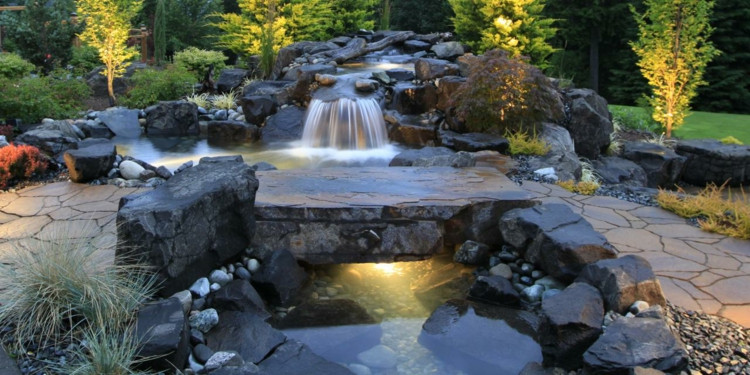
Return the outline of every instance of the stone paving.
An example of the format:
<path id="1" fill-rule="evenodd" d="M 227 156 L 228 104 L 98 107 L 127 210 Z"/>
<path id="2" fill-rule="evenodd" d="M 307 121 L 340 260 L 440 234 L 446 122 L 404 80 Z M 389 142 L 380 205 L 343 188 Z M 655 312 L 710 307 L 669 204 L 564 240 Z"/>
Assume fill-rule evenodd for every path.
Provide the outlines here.
<path id="1" fill-rule="evenodd" d="M 660 280 L 667 299 L 679 306 L 726 317 L 750 328 L 750 242 L 705 232 L 686 223 L 684 219 L 658 208 L 644 206 L 608 197 L 575 195 L 557 186 L 524 181 L 522 187 L 540 201 L 564 203 L 583 216 L 623 254 L 637 254 L 649 260 Z M 63 237 L 75 237 L 86 238 L 103 247 L 114 244 L 116 237 L 115 215 L 120 197 L 136 192 L 140 189 L 85 185 L 66 182 L 26 188 L 16 192 L 0 193 L 0 256 L 17 244 L 33 247 L 34 242 Z M 113 253 L 111 249 L 101 255 L 113 259 Z"/>

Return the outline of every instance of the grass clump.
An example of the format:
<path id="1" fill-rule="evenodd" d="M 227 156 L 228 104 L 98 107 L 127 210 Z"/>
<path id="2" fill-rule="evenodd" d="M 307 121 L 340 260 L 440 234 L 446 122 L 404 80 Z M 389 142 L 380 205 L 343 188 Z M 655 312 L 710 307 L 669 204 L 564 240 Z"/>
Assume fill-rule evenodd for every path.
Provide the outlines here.
<path id="1" fill-rule="evenodd" d="M 581 162 L 582 170 L 582 174 L 580 180 L 577 182 L 572 180 L 560 181 L 557 184 L 561 187 L 571 192 L 587 195 L 593 195 L 601 185 L 601 180 L 594 170 L 592 166 L 589 162 L 583 161 Z"/>
<path id="2" fill-rule="evenodd" d="M 725 137 L 720 140 L 723 144 L 736 145 L 743 145 L 743 142 L 732 136 L 729 136 Z"/>
<path id="3" fill-rule="evenodd" d="M 214 96 L 211 100 L 213 107 L 220 109 L 228 110 L 236 108 L 237 104 L 238 93 L 235 91 L 230 91 L 230 92 Z"/>
<path id="4" fill-rule="evenodd" d="M 518 131 L 512 132 L 508 131 L 504 134 L 510 143 L 509 152 L 513 155 L 544 155 L 551 149 L 544 140 L 538 138 L 535 133 L 531 136 L 525 131 Z"/>
<path id="5" fill-rule="evenodd" d="M 83 334 L 83 339 L 88 344 L 83 348 L 79 347 L 73 354 L 73 360 L 63 365 L 55 365 L 53 369 L 62 374 L 79 375 L 97 375 L 101 374 L 118 375 L 151 374 L 147 372 L 139 372 L 132 369 L 146 359 L 136 359 L 139 348 L 132 329 L 127 329 L 122 332 L 104 326 L 87 328 Z"/>
<path id="6" fill-rule="evenodd" d="M 209 100 L 209 96 L 206 92 L 201 94 L 193 94 L 186 97 L 186 99 L 188 102 L 196 104 L 199 107 L 206 109 L 210 109 L 211 105 L 211 101 Z"/>
<path id="7" fill-rule="evenodd" d="M 676 192 L 660 190 L 656 198 L 659 205 L 663 208 L 686 218 L 697 218 L 700 227 L 704 230 L 743 239 L 750 239 L 750 203 L 744 190 L 740 189 L 740 194 L 732 196 L 732 190 L 727 190 L 728 198 L 724 198 L 723 192 L 726 188 L 727 182 L 720 186 L 710 184 L 698 194 L 693 196 L 687 195 L 681 189 Z"/>

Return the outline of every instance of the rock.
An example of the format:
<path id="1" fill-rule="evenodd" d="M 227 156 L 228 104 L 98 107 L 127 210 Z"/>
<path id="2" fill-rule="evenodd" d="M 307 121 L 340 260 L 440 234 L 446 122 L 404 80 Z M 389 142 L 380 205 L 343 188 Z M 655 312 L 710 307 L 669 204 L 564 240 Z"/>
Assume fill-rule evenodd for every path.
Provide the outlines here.
<path id="1" fill-rule="evenodd" d="M 421 51 L 428 51 L 433 44 L 418 40 L 407 40 L 403 46 L 404 52 L 409 53 L 409 54 Z"/>
<path id="2" fill-rule="evenodd" d="M 483 302 L 499 305 L 517 305 L 520 299 L 518 292 L 513 287 L 509 280 L 501 276 L 479 276 L 469 290 L 469 298 Z"/>
<path id="3" fill-rule="evenodd" d="M 396 142 L 403 145 L 415 147 L 423 147 L 429 144 L 434 144 L 436 137 L 435 126 L 431 125 L 425 126 L 421 125 L 401 124 L 387 124 L 388 138 L 391 142 Z"/>
<path id="4" fill-rule="evenodd" d="M 347 36 L 340 36 L 333 38 L 328 41 L 329 42 L 342 46 L 346 45 L 352 38 Z"/>
<path id="5" fill-rule="evenodd" d="M 245 79 L 251 76 L 249 71 L 244 69 L 223 69 L 220 73 L 218 80 L 216 82 L 217 91 L 220 93 L 227 93 L 239 88 L 243 85 Z"/>
<path id="6" fill-rule="evenodd" d="M 163 283 L 161 293 L 168 296 L 177 291 L 187 288 L 193 281 L 230 260 L 238 257 L 247 247 L 255 231 L 254 203 L 258 182 L 252 169 L 244 163 L 231 161 L 211 164 L 211 158 L 202 158 L 199 165 L 184 170 L 153 190 L 140 195 L 123 197 L 117 216 L 118 236 L 117 262 L 140 261 L 154 267 Z M 156 220 L 160 222 L 158 226 L 151 225 Z"/>
<path id="7" fill-rule="evenodd" d="M 308 278 L 306 272 L 298 264 L 292 253 L 287 250 L 279 250 L 268 253 L 264 256 L 260 270 L 252 274 L 252 283 L 265 298 L 275 305 L 289 306 L 295 299 Z"/>
<path id="8" fill-rule="evenodd" d="M 448 76 L 454 76 L 459 74 L 458 66 L 447 61 L 438 59 L 419 58 L 415 63 L 415 75 L 417 80 L 426 81 Z"/>
<path id="9" fill-rule="evenodd" d="M 106 75 L 101 74 L 104 70 L 104 66 L 100 66 L 91 71 L 85 76 L 86 82 L 92 90 L 93 96 L 106 98 L 109 96 L 108 91 L 107 79 Z M 125 72 L 122 77 L 115 78 L 113 82 L 113 90 L 116 96 L 123 95 L 127 92 L 129 85 L 129 79 L 137 70 L 149 68 L 146 63 L 132 62 L 126 68 Z"/>
<path id="10" fill-rule="evenodd" d="M 647 185 L 647 178 L 645 170 L 637 164 L 632 161 L 612 156 L 607 157 L 602 157 L 598 160 L 594 160 L 592 164 L 598 175 L 604 183 L 611 184 L 623 184 L 629 186 L 641 187 Z"/>
<path id="11" fill-rule="evenodd" d="M 682 175 L 686 158 L 679 155 L 667 147 L 652 143 L 640 142 L 626 142 L 623 146 L 622 157 L 632 161 L 639 165 L 645 170 L 647 178 L 647 186 L 652 188 L 661 187 L 671 187 L 678 181 Z"/>
<path id="12" fill-rule="evenodd" d="M 575 146 L 568 130 L 561 126 L 549 123 L 543 123 L 541 132 L 538 137 L 548 145 L 549 150 L 545 155 L 532 157 L 529 160 L 529 167 L 533 170 L 545 168 L 554 168 L 554 173 L 561 181 L 570 180 L 576 180 L 580 179 L 582 171 L 581 163 L 575 151 Z"/>
<path id="13" fill-rule="evenodd" d="M 269 117 L 266 121 L 266 125 L 261 128 L 261 138 L 266 142 L 286 142 L 301 139 L 303 130 L 305 111 L 304 109 L 296 106 L 289 106 L 282 109 L 275 114 Z"/>
<path id="14" fill-rule="evenodd" d="M 189 321 L 190 327 L 195 329 L 203 333 L 207 333 L 219 323 L 219 317 L 217 312 L 214 308 L 209 308 L 198 313 L 190 316 Z"/>
<path id="15" fill-rule="evenodd" d="M 511 269 L 507 264 L 501 263 L 492 267 L 489 271 L 490 275 L 503 277 L 504 278 L 508 280 L 512 279 L 513 273 Z"/>
<path id="16" fill-rule="evenodd" d="M 484 244 L 473 241 L 465 241 L 454 255 L 454 261 L 462 264 L 479 266 L 488 263 L 490 255 L 490 250 L 488 246 Z"/>
<path id="17" fill-rule="evenodd" d="M 118 107 L 114 108 L 109 108 L 98 113 L 98 118 L 111 132 L 120 137 L 135 138 L 140 137 L 142 130 L 138 118 L 139 110 L 135 109 L 129 109 L 122 107 Z"/>
<path id="18" fill-rule="evenodd" d="M 333 75 L 329 74 L 316 74 L 315 79 L 320 85 L 325 86 L 333 86 L 337 81 L 337 77 Z"/>
<path id="19" fill-rule="evenodd" d="M 462 44 L 458 42 L 444 42 L 433 45 L 430 49 L 439 59 L 449 59 L 457 57 L 463 55 L 465 51 Z"/>
<path id="20" fill-rule="evenodd" d="M 245 103 L 253 97 L 261 96 L 269 98 L 273 101 L 274 108 L 291 103 L 290 94 L 295 82 L 283 81 L 267 81 L 259 80 L 251 83 L 243 88 L 242 97 L 239 103 Z M 251 112 L 247 111 L 248 107 L 243 104 L 243 114 L 245 114 L 247 120 L 252 123 L 256 123 L 254 121 L 250 121 L 247 116 L 251 116 Z M 255 125 L 261 125 L 261 121 Z"/>
<path id="21" fill-rule="evenodd" d="M 105 176 L 112 167 L 116 156 L 116 149 L 114 144 L 104 139 L 105 143 L 100 143 L 81 148 L 79 143 L 78 150 L 69 150 L 65 152 L 63 156 L 68 169 L 71 181 L 79 183 L 88 182 L 102 176 Z"/>
<path id="22" fill-rule="evenodd" d="M 25 144 L 35 146 L 41 150 L 54 155 L 75 147 L 80 140 L 77 133 L 73 128 L 72 122 L 67 120 L 44 123 L 31 129 L 16 137 L 14 143 Z"/>
<path id="23" fill-rule="evenodd" d="M 465 133 L 461 134 L 448 130 L 440 130 L 438 133 L 439 144 L 446 147 L 459 151 L 476 152 L 476 151 L 489 150 L 496 151 L 500 153 L 505 153 L 508 149 L 510 145 L 508 140 L 503 137 L 495 135 L 482 133 Z"/>
<path id="24" fill-rule="evenodd" d="M 297 306 L 292 310 L 279 322 L 277 327 L 281 329 L 296 328 L 319 327 L 326 327 L 346 325 L 372 324 L 376 323 L 375 319 L 359 304 L 349 299 L 334 299 L 330 300 L 309 300 Z"/>
<path id="25" fill-rule="evenodd" d="M 650 306 L 648 302 L 642 301 L 638 300 L 640 301 L 635 301 L 630 307 L 628 310 L 631 314 L 637 315 L 642 312 L 649 308 Z"/>
<path id="26" fill-rule="evenodd" d="M 550 276 L 545 276 L 540 279 L 535 281 L 535 285 L 539 285 L 544 286 L 545 290 L 556 289 L 561 290 L 565 288 L 565 284 L 562 283 L 558 280 Z"/>
<path id="27" fill-rule="evenodd" d="M 287 375 L 310 374 L 343 375 L 353 374 L 352 371 L 341 365 L 327 360 L 317 355 L 311 351 L 309 347 L 296 340 L 288 340 L 273 351 L 273 354 L 259 363 L 259 374 L 266 375 Z"/>
<path id="28" fill-rule="evenodd" d="M 437 167 L 441 166 L 445 167 L 464 168 L 474 167 L 476 164 L 476 159 L 472 153 L 461 151 L 453 155 L 447 155 L 435 156 L 427 158 L 420 158 L 414 161 L 412 166 L 417 167 Z"/>
<path id="29" fill-rule="evenodd" d="M 258 260 L 252 258 L 247 261 L 247 265 L 248 269 L 251 273 L 253 273 L 257 272 L 260 268 L 260 264 Z"/>
<path id="30" fill-rule="evenodd" d="M 163 166 L 159 166 L 161 167 L 158 167 L 156 171 L 155 170 L 156 175 L 166 180 L 167 180 L 173 176 L 173 173 L 167 168 Z"/>
<path id="31" fill-rule="evenodd" d="M 190 286 L 189 291 L 193 294 L 200 298 L 204 297 L 210 293 L 210 283 L 208 278 L 202 277 L 197 280 Z"/>
<path id="32" fill-rule="evenodd" d="M 145 131 L 148 135 L 165 136 L 174 136 L 197 135 L 200 133 L 198 118 L 197 105 L 184 101 L 168 101 L 159 103 L 146 109 L 146 122 Z"/>
<path id="33" fill-rule="evenodd" d="M 665 322 L 661 319 L 643 318 L 631 318 L 627 319 L 618 319 L 608 326 L 606 330 L 600 337 L 585 353 L 583 357 L 586 368 L 594 373 L 619 374 L 628 374 L 630 369 L 638 366 L 651 368 L 670 373 L 678 373 L 686 368 L 688 363 L 688 354 L 680 341 L 674 336 Z"/>
<path id="34" fill-rule="evenodd" d="M 542 300 L 542 297 L 545 290 L 542 286 L 538 285 L 531 285 L 522 289 L 521 294 L 523 298 L 532 303 L 537 302 Z"/>
<path id="35" fill-rule="evenodd" d="M 190 312 L 192 304 L 192 293 L 188 290 L 183 290 L 172 295 L 170 298 L 177 298 L 182 305 L 183 311 L 186 315 Z"/>
<path id="36" fill-rule="evenodd" d="M 479 57 L 469 53 L 463 55 L 456 58 L 456 63 L 458 64 L 459 68 L 461 74 L 460 75 L 464 77 L 468 77 L 471 64 Z"/>
<path id="37" fill-rule="evenodd" d="M 537 266 L 550 275 L 562 281 L 572 281 L 580 272 L 585 265 L 599 260 L 612 258 L 616 256 L 613 246 L 587 222 L 581 216 L 574 213 L 568 206 L 561 204 L 545 204 L 525 209 L 513 209 L 503 214 L 499 223 L 502 236 L 505 242 L 518 249 L 526 248 L 525 259 Z"/>
<path id="38" fill-rule="evenodd" d="M 617 259 L 603 260 L 590 264 L 583 269 L 577 281 L 588 283 L 599 289 L 604 298 L 605 308 L 623 314 L 627 312 L 632 304 L 639 300 L 644 301 L 652 305 L 666 306 L 666 302 L 659 282 L 646 259 L 636 255 L 627 255 Z"/>
<path id="39" fill-rule="evenodd" d="M 575 148 L 578 155 L 592 160 L 597 158 L 606 149 L 610 142 L 610 136 L 614 129 L 607 106 L 606 100 L 591 89 L 573 89 L 564 92 L 565 98 L 569 102 L 570 114 L 570 120 L 565 127 L 567 128 L 575 144 Z"/>
<path id="40" fill-rule="evenodd" d="M 382 369 L 387 369 L 394 368 L 397 363 L 397 356 L 395 351 L 389 347 L 381 344 L 373 347 L 366 351 L 362 352 L 357 355 L 357 359 L 362 363 L 371 368 Z"/>
<path id="41" fill-rule="evenodd" d="M 131 180 L 135 179 L 139 179 L 141 174 L 145 171 L 144 167 L 134 161 L 129 160 L 125 160 L 120 163 L 119 167 L 121 176 L 126 179 Z"/>
<path id="42" fill-rule="evenodd" d="M 355 363 L 353 363 L 348 365 L 348 369 L 354 373 L 356 375 L 372 375 L 372 371 L 366 366 L 361 364 Z"/>
<path id="43" fill-rule="evenodd" d="M 188 357 L 188 365 L 191 370 L 196 374 L 201 372 L 204 370 L 204 366 L 196 360 L 192 354 Z"/>
<path id="44" fill-rule="evenodd" d="M 602 331 L 602 325 L 604 317 L 604 307 L 601 294 L 596 288 L 584 283 L 573 283 L 564 290 L 553 296 L 544 299 L 542 303 L 542 315 L 544 319 L 544 327 L 541 336 L 541 341 L 544 358 L 544 364 L 549 367 L 561 367 L 568 370 L 575 370 L 582 366 L 582 356 L 586 349 L 597 340 Z"/>
<path id="45" fill-rule="evenodd" d="M 244 267 L 237 267 L 234 274 L 238 278 L 242 280 L 247 280 L 248 282 L 251 278 L 251 275 L 249 271 Z"/>
<path id="46" fill-rule="evenodd" d="M 385 71 L 388 76 L 393 80 L 400 81 L 410 81 L 415 79 L 415 73 L 410 70 L 399 68 L 395 69 L 390 69 Z"/>
<path id="47" fill-rule="evenodd" d="M 725 144 L 719 141 L 711 139 L 692 139 L 678 141 L 675 149 L 676 153 L 687 158 L 685 164 L 682 180 L 702 187 L 709 183 L 713 183 L 719 186 L 728 180 L 730 186 L 738 186 L 750 183 L 750 146 Z"/>
<path id="48" fill-rule="evenodd" d="M 357 79 L 354 84 L 356 91 L 361 92 L 368 93 L 376 91 L 378 89 L 379 85 L 377 81 L 368 79 Z"/>
<path id="49" fill-rule="evenodd" d="M 412 166 L 417 159 L 431 158 L 437 156 L 451 156 L 455 155 L 455 152 L 445 147 L 425 147 L 420 149 L 411 149 L 403 151 L 394 157 L 388 165 L 392 167 L 401 166 Z"/>
<path id="50" fill-rule="evenodd" d="M 235 311 L 225 311 L 219 315 L 219 324 L 205 336 L 207 346 L 216 351 L 237 351 L 245 361 L 257 363 L 264 359 L 271 351 L 285 341 L 285 336 L 279 331 L 274 329 L 259 316 Z"/>
<path id="51" fill-rule="evenodd" d="M 167 370 L 176 367 L 181 369 L 186 362 L 190 353 L 189 330 L 181 302 L 176 298 L 170 298 L 142 306 L 138 311 L 136 322 L 135 338 L 139 345 L 138 355 L 147 361 L 143 364 L 155 370 Z"/>
<path id="52" fill-rule="evenodd" d="M 235 311 L 248 313 L 252 313 L 264 319 L 268 319 L 271 315 L 265 310 L 265 304 L 260 296 L 250 283 L 244 280 L 233 280 L 212 295 L 210 302 L 211 306 L 222 311 Z"/>
<path id="53" fill-rule="evenodd" d="M 205 364 L 205 369 L 209 371 L 218 369 L 222 367 L 234 367 L 243 365 L 244 361 L 240 355 L 236 352 L 230 351 L 220 351 L 214 353 L 208 360 Z"/>
<path id="54" fill-rule="evenodd" d="M 402 114 L 419 114 L 428 112 L 435 108 L 437 101 L 437 89 L 433 84 L 429 83 L 420 85 L 404 82 L 399 82 L 394 87 L 393 98 L 391 104 L 391 108 L 396 110 Z"/>
<path id="55" fill-rule="evenodd" d="M 228 119 L 228 113 L 226 110 L 222 109 L 218 110 L 213 113 L 213 119 L 216 121 L 224 121 Z"/>
<path id="56" fill-rule="evenodd" d="M 207 134 L 209 142 L 216 142 L 220 143 L 225 142 L 246 142 L 258 140 L 260 137 L 260 130 L 256 125 L 247 123 L 243 121 L 210 121 L 207 125 Z"/>
<path id="57" fill-rule="evenodd" d="M 291 69 L 284 75 L 283 79 L 286 80 L 297 81 L 290 92 L 290 97 L 294 100 L 301 102 L 308 102 L 310 98 L 311 85 L 315 82 L 315 78 L 316 74 L 336 74 L 336 67 L 328 64 L 312 64 L 308 65 L 304 65 Z"/>
<path id="58" fill-rule="evenodd" d="M 209 281 L 212 283 L 216 283 L 222 286 L 226 285 L 228 283 L 232 280 L 231 276 L 226 272 L 222 270 L 215 270 L 213 271 L 212 271 L 209 277 Z"/>
<path id="59" fill-rule="evenodd" d="M 447 113 L 451 107 L 453 97 L 457 90 L 466 82 L 466 78 L 457 76 L 445 76 L 439 79 L 437 86 L 438 101 L 435 108 Z"/>
<path id="60" fill-rule="evenodd" d="M 194 359 L 201 364 L 205 364 L 213 355 L 214 351 L 204 344 L 198 344 L 193 348 L 192 353 Z"/>

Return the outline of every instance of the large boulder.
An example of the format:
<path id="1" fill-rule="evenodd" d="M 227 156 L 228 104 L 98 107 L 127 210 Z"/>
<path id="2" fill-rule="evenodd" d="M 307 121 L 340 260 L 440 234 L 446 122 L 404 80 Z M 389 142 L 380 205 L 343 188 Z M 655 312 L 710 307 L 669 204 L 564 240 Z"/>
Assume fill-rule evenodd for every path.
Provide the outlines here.
<path id="1" fill-rule="evenodd" d="M 431 83 L 419 85 L 403 82 L 395 84 L 391 107 L 402 114 L 419 114 L 431 111 L 437 105 L 437 88 Z"/>
<path id="2" fill-rule="evenodd" d="M 152 191 L 122 198 L 117 216 L 118 234 L 117 263 L 141 261 L 153 267 L 163 282 L 161 293 L 166 296 L 187 288 L 197 279 L 238 256 L 246 249 L 255 231 L 254 203 L 258 182 L 251 167 L 240 161 L 229 161 L 212 163 L 210 158 L 202 158 L 199 165 L 182 171 Z"/>
<path id="3" fill-rule="evenodd" d="M 280 110 L 275 114 L 271 116 L 266 120 L 266 124 L 261 129 L 261 137 L 264 142 L 287 142 L 301 139 L 302 136 L 305 117 L 305 109 L 295 106 L 289 106 Z"/>
<path id="4" fill-rule="evenodd" d="M 304 269 L 298 265 L 292 253 L 287 250 L 278 250 L 266 254 L 262 260 L 262 266 L 260 270 L 252 275 L 252 283 L 257 289 L 267 300 L 276 305 L 287 306 L 293 303 L 304 285 L 308 281 L 308 276 Z"/>
<path id="5" fill-rule="evenodd" d="M 394 124 L 388 123 L 387 126 L 389 140 L 406 146 L 415 147 L 423 147 L 429 144 L 434 144 L 436 136 L 435 125 L 408 124 L 404 123 L 398 123 Z"/>
<path id="6" fill-rule="evenodd" d="M 593 90 L 587 89 L 573 89 L 564 92 L 570 111 L 570 120 L 566 126 L 575 144 L 575 148 L 579 156 L 585 157 L 592 160 L 596 159 L 607 147 L 610 143 L 610 135 L 613 133 L 614 129 L 607 106 L 607 101 Z"/>
<path id="7" fill-rule="evenodd" d="M 388 165 L 392 167 L 403 166 L 412 166 L 417 159 L 429 158 L 437 156 L 451 156 L 456 155 L 454 151 L 445 147 L 425 147 L 418 149 L 411 149 L 403 151 L 394 157 Z"/>
<path id="8" fill-rule="evenodd" d="M 146 120 L 145 131 L 148 135 L 165 136 L 174 136 L 197 135 L 201 132 L 198 121 L 198 110 L 196 104 L 185 101 L 166 101 L 157 104 L 146 109 Z"/>
<path id="9" fill-rule="evenodd" d="M 594 169 L 603 182 L 610 184 L 621 184 L 629 186 L 640 187 L 645 186 L 647 182 L 647 178 L 645 170 L 637 164 L 629 160 L 613 156 L 606 156 L 592 162 Z"/>
<path id="10" fill-rule="evenodd" d="M 464 54 L 465 52 L 464 48 L 462 44 L 458 42 L 450 41 L 452 42 L 445 42 L 436 44 L 431 47 L 430 51 L 434 53 L 438 59 L 450 59 L 455 58 Z"/>
<path id="11" fill-rule="evenodd" d="M 548 146 L 549 150 L 545 155 L 541 156 L 530 157 L 528 161 L 530 169 L 535 170 L 549 167 L 554 168 L 555 174 L 560 181 L 571 180 L 577 180 L 581 177 L 582 169 L 581 163 L 575 151 L 575 146 L 568 130 L 561 126 L 549 123 L 543 123 L 539 138 L 545 142 Z"/>
<path id="12" fill-rule="evenodd" d="M 258 140 L 260 137 L 260 130 L 256 125 L 247 123 L 242 121 L 236 121 L 228 120 L 226 121 L 210 121 L 207 125 L 207 135 L 209 142 L 223 143 L 226 142 L 246 142 Z"/>
<path id="13" fill-rule="evenodd" d="M 231 281 L 223 287 L 211 295 L 209 302 L 212 307 L 221 311 L 235 311 L 251 313 L 265 319 L 270 318 L 270 314 L 266 311 L 264 302 L 258 293 L 247 280 L 236 279 Z"/>
<path id="14" fill-rule="evenodd" d="M 246 122 L 260 126 L 263 125 L 267 117 L 275 113 L 277 109 L 277 104 L 271 96 L 267 95 L 257 95 L 255 96 L 243 96 L 240 100 L 240 102 Z"/>
<path id="15" fill-rule="evenodd" d="M 577 281 L 587 283 L 599 289 L 603 296 L 606 309 L 615 311 L 622 314 L 626 313 L 631 305 L 636 301 L 645 301 L 652 305 L 660 305 L 666 308 L 666 301 L 659 282 L 647 260 L 637 255 L 628 255 L 615 259 L 603 260 L 587 265 L 582 271 Z"/>
<path id="16" fill-rule="evenodd" d="M 135 337 L 139 345 L 139 356 L 147 361 L 143 365 L 155 370 L 170 370 L 175 367 L 183 368 L 188 359 L 190 353 L 189 330 L 188 324 L 182 304 L 178 298 L 174 297 L 144 305 L 140 308 L 137 315 Z"/>
<path id="17" fill-rule="evenodd" d="M 258 80 L 247 85 L 243 88 L 242 97 L 240 103 L 246 102 L 249 98 L 257 96 L 263 96 L 270 97 L 273 101 L 276 107 L 291 103 L 290 92 L 294 86 L 294 82 L 284 81 L 264 81 Z M 243 114 L 245 109 L 243 105 Z"/>
<path id="18" fill-rule="evenodd" d="M 116 149 L 114 144 L 105 139 L 101 139 L 101 142 L 79 142 L 76 150 L 70 150 L 66 151 L 63 157 L 69 172 L 71 180 L 79 183 L 88 182 L 102 176 L 106 176 L 108 172 L 113 166 L 116 156 Z"/>
<path id="19" fill-rule="evenodd" d="M 408 40 L 404 43 L 403 48 L 404 52 L 411 54 L 422 51 L 427 51 L 431 48 L 432 44 L 430 43 L 419 40 Z"/>
<path id="20" fill-rule="evenodd" d="M 450 148 L 457 151 L 462 151 L 473 152 L 485 150 L 497 151 L 504 154 L 508 149 L 510 145 L 509 141 L 504 137 L 497 135 L 482 133 L 458 133 L 448 130 L 440 130 L 438 133 L 438 138 L 440 145 Z"/>
<path id="21" fill-rule="evenodd" d="M 466 82 L 466 78 L 457 76 L 445 76 L 440 79 L 437 84 L 438 90 L 437 89 L 438 101 L 436 105 L 436 108 L 446 113 L 451 105 L 452 99 L 456 91 Z"/>
<path id="22" fill-rule="evenodd" d="M 670 187 L 679 181 L 683 173 L 686 157 L 679 155 L 669 148 L 655 143 L 639 142 L 626 142 L 623 146 L 622 157 L 632 161 L 640 166 L 645 170 L 647 178 L 647 186 L 652 188 L 663 187 Z"/>
<path id="23" fill-rule="evenodd" d="M 336 67 L 331 65 L 323 64 L 312 64 L 310 65 L 303 65 L 299 67 L 291 69 L 284 75 L 284 80 L 291 80 L 296 82 L 291 91 L 291 99 L 303 102 L 309 102 L 312 85 L 315 81 L 315 76 L 318 74 L 336 74 Z"/>
<path id="24" fill-rule="evenodd" d="M 270 356 L 258 364 L 259 370 L 258 375 L 288 375 L 311 374 L 342 375 L 354 375 L 354 373 L 345 366 L 329 361 L 317 355 L 306 345 L 296 340 L 288 340 L 280 346 L 276 348 Z"/>
<path id="25" fill-rule="evenodd" d="M 217 91 L 220 93 L 227 93 L 232 91 L 242 86 L 246 78 L 250 77 L 250 71 L 243 69 L 223 69 L 220 74 L 218 79 L 216 83 Z"/>
<path id="26" fill-rule="evenodd" d="M 72 148 L 75 148 L 77 143 L 81 138 L 75 130 L 73 123 L 67 120 L 46 122 L 27 131 L 15 138 L 15 143 L 31 145 L 51 154 L 58 154 Z"/>
<path id="27" fill-rule="evenodd" d="M 92 95 L 96 97 L 108 97 L 107 78 L 105 74 L 103 74 L 105 67 L 100 65 L 85 76 L 86 82 L 92 90 Z M 129 80 L 136 71 L 142 69 L 147 69 L 148 65 L 145 63 L 135 62 L 128 65 L 122 77 L 115 78 L 113 82 L 113 90 L 116 96 L 123 95 L 127 92 L 129 85 Z"/>
<path id="28" fill-rule="evenodd" d="M 446 60 L 422 58 L 416 61 L 414 65 L 415 69 L 415 74 L 417 79 L 423 81 L 431 80 L 447 76 L 454 76 L 459 74 L 458 66 L 447 61 Z"/>
<path id="29" fill-rule="evenodd" d="M 602 331 L 602 326 L 604 318 L 604 308 L 601 294 L 596 288 L 584 283 L 573 283 L 560 293 L 544 299 L 542 303 L 543 328 L 541 338 L 545 365 L 559 367 L 571 370 L 580 368 L 582 364 L 582 355 L 593 342 L 597 340 Z"/>
<path id="30" fill-rule="evenodd" d="M 365 324 L 372 324 L 376 323 L 374 318 L 368 314 L 367 310 L 355 301 L 348 299 L 337 298 L 330 300 L 313 300 L 307 301 L 297 306 L 292 310 L 278 323 L 277 327 L 281 329 L 294 328 L 319 327 L 324 327 Z"/>
<path id="31" fill-rule="evenodd" d="M 251 313 L 232 311 L 226 311 L 219 314 L 219 323 L 205 335 L 206 345 L 214 351 L 235 351 L 240 354 L 243 359 L 257 364 L 267 357 L 275 348 L 284 343 L 286 339 L 283 333 L 271 327 L 263 318 Z"/>
<path id="32" fill-rule="evenodd" d="M 401 68 L 397 68 L 395 69 L 390 69 L 385 71 L 386 75 L 392 80 L 399 81 L 411 81 L 415 79 L 415 74 L 413 71 Z"/>
<path id="33" fill-rule="evenodd" d="M 585 352 L 584 357 L 585 368 L 595 374 L 628 375 L 633 368 L 640 367 L 652 368 L 662 371 L 675 374 L 686 369 L 688 362 L 688 353 L 677 337 L 672 333 L 664 320 L 652 318 L 621 318 L 613 322 L 593 345 Z"/>
<path id="34" fill-rule="evenodd" d="M 507 279 L 501 276 L 496 276 L 479 276 L 469 289 L 469 298 L 486 303 L 500 305 L 517 305 L 520 300 L 520 295 L 513 287 L 512 283 Z"/>
<path id="35" fill-rule="evenodd" d="M 142 130 L 138 119 L 139 110 L 135 109 L 129 109 L 122 107 L 118 107 L 114 108 L 109 108 L 98 113 L 98 118 L 111 132 L 120 137 L 135 138 L 140 137 Z"/>
<path id="36" fill-rule="evenodd" d="M 750 183 L 750 146 L 725 144 L 719 141 L 710 139 L 697 139 L 693 140 L 683 140 L 677 143 L 675 150 L 678 154 L 687 158 L 682 176 L 683 180 L 692 184 L 703 186 L 709 183 L 721 185 L 729 179 L 729 185 L 738 186 Z"/>
<path id="37" fill-rule="evenodd" d="M 424 158 L 417 158 L 411 166 L 418 167 L 442 167 L 465 168 L 475 167 L 477 161 L 474 153 L 460 151 L 453 155 L 443 155 Z"/>
<path id="38" fill-rule="evenodd" d="M 541 268 L 548 274 L 562 281 L 570 282 L 577 277 L 585 265 L 604 259 L 616 258 L 615 250 L 605 237 L 595 231 L 591 225 L 579 215 L 575 214 L 566 204 L 544 204 L 528 208 L 510 210 L 503 214 L 499 221 L 500 231 L 505 242 L 520 250 L 525 249 L 524 255 L 525 259 Z"/>

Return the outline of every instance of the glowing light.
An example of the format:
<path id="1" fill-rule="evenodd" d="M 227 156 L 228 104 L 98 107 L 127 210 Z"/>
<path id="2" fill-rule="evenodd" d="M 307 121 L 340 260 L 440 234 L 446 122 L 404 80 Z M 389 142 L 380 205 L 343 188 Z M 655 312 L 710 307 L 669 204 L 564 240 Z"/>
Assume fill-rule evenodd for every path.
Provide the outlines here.
<path id="1" fill-rule="evenodd" d="M 378 263 L 373 265 L 373 267 L 384 275 L 389 276 L 397 273 L 399 271 L 394 263 Z"/>

